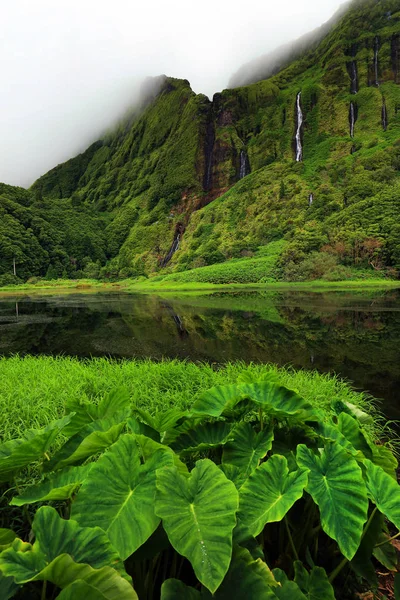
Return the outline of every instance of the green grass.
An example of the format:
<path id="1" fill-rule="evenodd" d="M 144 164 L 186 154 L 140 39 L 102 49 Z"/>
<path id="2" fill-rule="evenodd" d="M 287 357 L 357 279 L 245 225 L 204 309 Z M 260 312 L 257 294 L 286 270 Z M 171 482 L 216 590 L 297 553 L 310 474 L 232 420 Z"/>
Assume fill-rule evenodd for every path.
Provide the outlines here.
<path id="1" fill-rule="evenodd" d="M 156 280 L 158 281 L 150 280 L 141 281 L 127 280 L 121 283 L 121 291 L 155 292 L 159 290 L 165 292 L 173 291 L 182 292 L 202 292 L 222 290 L 238 290 L 242 289 L 253 290 L 267 290 L 265 289 L 278 290 L 282 289 L 289 290 L 307 290 L 314 291 L 320 289 L 333 290 L 358 289 L 371 289 L 376 288 L 387 289 L 400 287 L 400 281 L 392 280 L 375 279 L 365 280 L 351 280 L 332 282 L 322 280 L 318 280 L 302 282 L 287 282 L 277 281 L 268 283 L 228 284 L 218 284 L 195 282 L 174 282 L 168 279 Z"/>
<path id="2" fill-rule="evenodd" d="M 28 428 L 44 426 L 63 414 L 66 400 L 83 399 L 96 402 L 109 391 L 119 386 L 126 386 L 129 390 L 133 403 L 152 412 L 173 407 L 188 408 L 199 393 L 215 385 L 237 382 L 238 374 L 248 371 L 256 378 L 267 372 L 278 373 L 282 384 L 296 390 L 306 399 L 328 414 L 332 402 L 339 399 L 353 403 L 376 417 L 372 435 L 377 436 L 380 430 L 380 416 L 374 400 L 367 394 L 353 391 L 350 386 L 336 376 L 307 371 L 296 371 L 290 368 L 278 368 L 273 365 L 246 365 L 240 362 L 228 363 L 223 366 L 191 363 L 176 360 L 159 362 L 132 360 L 119 361 L 100 358 L 81 361 L 75 358 L 63 357 L 23 357 L 16 356 L 9 358 L 0 358 L 0 438 L 7 439 L 17 437 Z"/>
<path id="3" fill-rule="evenodd" d="M 79 279 L 75 280 L 67 279 L 47 280 L 41 279 L 35 283 L 27 283 L 16 285 L 0 286 L 0 292 L 3 291 L 7 292 L 9 291 L 54 290 L 83 290 L 91 288 L 101 289 L 117 287 L 119 285 L 115 283 L 105 282 L 93 279 Z"/>
<path id="4" fill-rule="evenodd" d="M 323 280 L 296 282 L 272 281 L 268 283 L 207 283 L 195 281 L 183 282 L 171 281 L 168 276 L 164 278 L 142 279 L 127 279 L 119 282 L 109 283 L 94 281 L 90 283 L 86 280 L 73 281 L 63 280 L 45 282 L 38 284 L 25 284 L 17 286 L 10 286 L 0 287 L 0 296 L 16 295 L 27 292 L 44 294 L 75 293 L 108 292 L 112 291 L 119 292 L 146 292 L 150 293 L 160 291 L 165 292 L 206 293 L 221 290 L 306 290 L 315 291 L 321 289 L 330 291 L 352 289 L 356 290 L 369 289 L 383 289 L 400 288 L 400 281 L 387 279 L 361 279 L 332 282 Z"/>

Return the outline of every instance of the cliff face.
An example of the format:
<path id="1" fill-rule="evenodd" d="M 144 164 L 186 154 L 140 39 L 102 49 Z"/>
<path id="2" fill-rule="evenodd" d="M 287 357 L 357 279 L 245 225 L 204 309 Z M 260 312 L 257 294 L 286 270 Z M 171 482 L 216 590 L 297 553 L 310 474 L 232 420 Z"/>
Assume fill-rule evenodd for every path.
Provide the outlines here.
<path id="1" fill-rule="evenodd" d="M 283 237 L 290 241 L 286 258 L 296 260 L 309 251 L 343 244 L 348 256 L 368 239 L 378 240 L 382 260 L 389 265 L 400 265 L 400 233 L 395 215 L 399 208 L 400 126 L 400 0 L 357 0 L 318 44 L 272 78 L 244 87 L 227 90 L 215 95 L 212 102 L 204 96 L 194 94 L 187 81 L 168 78 L 161 79 L 158 93 L 150 95 L 140 111 L 126 119 L 113 131 L 82 154 L 47 173 L 33 185 L 31 193 L 36 202 L 52 202 L 54 207 L 66 203 L 76 210 L 89 211 L 106 225 L 103 255 L 95 259 L 107 263 L 110 272 L 128 275 L 147 274 L 160 268 L 182 269 L 220 261 L 251 252 L 259 246 Z M 75 259 L 67 250 L 67 258 L 47 259 L 61 269 Z M 295 161 L 299 142 L 303 160 Z"/>

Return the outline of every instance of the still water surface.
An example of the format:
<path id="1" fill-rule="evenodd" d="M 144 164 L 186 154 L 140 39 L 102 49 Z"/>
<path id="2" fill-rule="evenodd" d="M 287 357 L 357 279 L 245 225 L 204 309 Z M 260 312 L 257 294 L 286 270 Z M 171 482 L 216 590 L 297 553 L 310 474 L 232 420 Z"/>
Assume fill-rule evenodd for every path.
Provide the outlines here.
<path id="1" fill-rule="evenodd" d="M 72 294 L 53 296 L 28 295 L 0 297 L 0 354 L 60 354 L 84 357 L 97 356 L 153 358 L 174 357 L 219 363 L 232 360 L 266 362 L 336 373 L 352 381 L 357 388 L 365 390 L 384 400 L 384 409 L 388 417 L 400 418 L 399 386 L 400 382 L 400 289 L 368 293 L 352 292 L 223 292 L 210 295 L 164 296 L 133 295 L 124 293 Z"/>

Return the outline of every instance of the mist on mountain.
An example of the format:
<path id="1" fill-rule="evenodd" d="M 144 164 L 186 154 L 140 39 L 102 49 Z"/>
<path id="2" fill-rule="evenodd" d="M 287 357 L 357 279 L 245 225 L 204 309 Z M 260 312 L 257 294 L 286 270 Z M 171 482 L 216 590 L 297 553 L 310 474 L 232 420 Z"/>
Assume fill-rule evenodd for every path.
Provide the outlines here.
<path id="1" fill-rule="evenodd" d="M 127 0 L 119 0 L 109 3 L 104 0 L 61 0 L 55 4 L 49 0 L 17 0 L 4 7 L 2 14 L 3 30 L 0 42 L 3 87 L 0 97 L 0 180 L 10 184 L 28 186 L 39 176 L 59 163 L 84 150 L 138 102 L 140 85 L 144 78 L 163 74 L 190 80 L 193 89 L 210 97 L 225 88 L 230 76 L 241 64 L 304 34 L 326 21 L 341 4 L 341 0 L 306 0 L 302 3 L 292 0 L 277 5 L 273 0 L 250 0 L 245 5 L 240 0 L 215 2 L 207 0 L 197 6 L 178 0 L 167 3 L 156 0 L 138 5 Z"/>

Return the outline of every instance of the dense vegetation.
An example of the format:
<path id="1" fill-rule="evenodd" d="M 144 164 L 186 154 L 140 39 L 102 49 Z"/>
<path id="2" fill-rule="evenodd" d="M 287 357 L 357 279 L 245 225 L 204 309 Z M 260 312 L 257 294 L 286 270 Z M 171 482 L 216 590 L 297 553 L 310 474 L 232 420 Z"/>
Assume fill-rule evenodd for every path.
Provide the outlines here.
<path id="1" fill-rule="evenodd" d="M 270 79 L 215 95 L 212 102 L 192 91 L 187 81 L 168 78 L 157 79 L 158 93 L 85 152 L 57 167 L 36 181 L 29 192 L 3 185 L 0 189 L 0 274 L 11 274 L 15 257 L 18 276 L 25 280 L 28 276 L 118 278 L 155 275 L 163 267 L 167 273 L 212 265 L 231 259 L 250 258 L 272 242 L 285 240 L 278 265 L 282 279 L 296 280 L 315 277 L 307 262 L 311 256 L 337 279 L 346 277 L 346 269 L 355 267 L 396 276 L 400 265 L 399 193 L 400 147 L 400 8 L 398 0 L 354 0 L 344 15 L 320 43 Z M 296 127 L 296 96 L 300 90 L 304 123 L 301 133 L 304 161 L 296 163 L 293 146 Z M 174 241 L 179 246 L 169 262 L 165 260 Z M 352 102 L 355 120 L 353 138 L 349 121 Z"/>
<path id="2" fill-rule="evenodd" d="M 270 370 L 260 367 L 243 368 L 236 383 L 222 384 L 224 377 L 208 368 L 174 362 L 158 365 L 136 364 L 144 392 L 114 386 L 107 376 L 88 397 L 88 380 L 56 405 L 56 422 L 43 410 L 47 423 L 44 428 L 29 429 L 34 411 L 22 413 L 18 432 L 0 446 L 0 481 L 3 488 L 0 537 L 0 589 L 2 598 L 80 599 L 197 598 L 334 599 L 357 589 L 376 589 L 375 560 L 392 570 L 397 562 L 386 519 L 398 529 L 400 488 L 395 479 L 396 460 L 389 446 L 376 441 L 383 438 L 375 412 L 365 413 L 363 398 L 335 380 L 313 374 L 292 374 Z M 152 380 L 152 392 L 145 386 L 146 370 L 160 371 Z M 36 393 L 53 401 L 49 388 L 39 387 Z M 81 372 L 86 366 L 75 361 L 65 361 Z M 18 417 L 7 404 L 6 410 L 17 425 Z M 179 377 L 189 368 L 195 379 Z M 63 358 L 52 362 L 61 371 Z M 92 365 L 98 373 L 105 362 Z M 14 370 L 17 357 L 8 362 Z M 235 367 L 226 367 L 232 378 Z M 7 391 L 2 378 L 2 396 Z"/>

